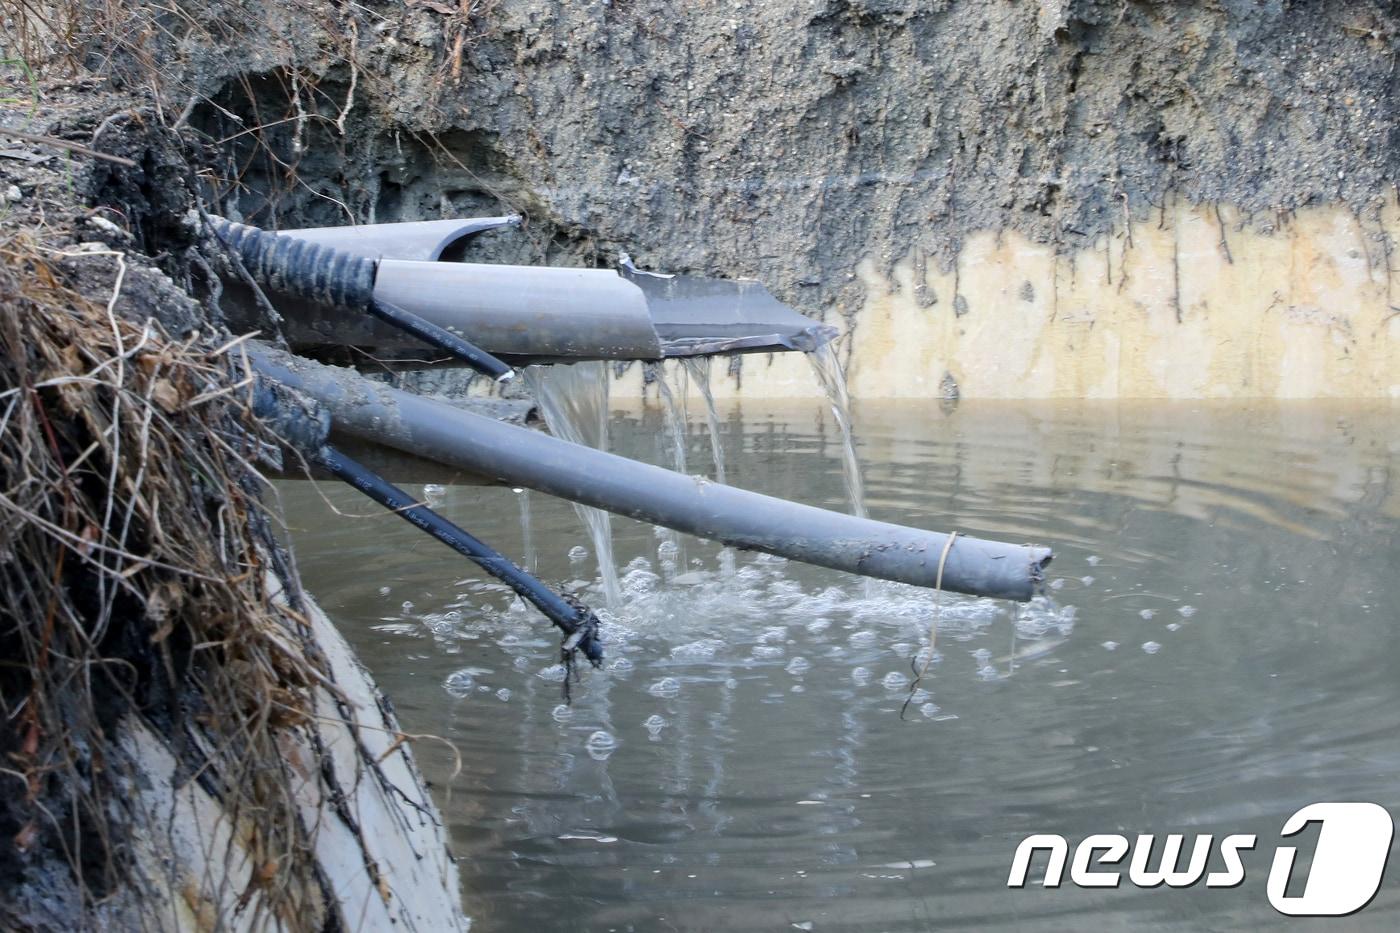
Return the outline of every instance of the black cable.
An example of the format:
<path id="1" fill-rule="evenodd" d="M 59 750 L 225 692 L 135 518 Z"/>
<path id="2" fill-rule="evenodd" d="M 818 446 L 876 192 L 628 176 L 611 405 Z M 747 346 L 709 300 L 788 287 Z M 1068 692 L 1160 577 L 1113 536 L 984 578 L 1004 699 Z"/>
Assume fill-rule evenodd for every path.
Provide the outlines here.
<path id="1" fill-rule="evenodd" d="M 563 649 L 566 665 L 570 662 L 575 650 L 581 650 L 595 667 L 602 663 L 603 653 L 596 617 L 585 605 L 555 592 L 495 550 L 348 456 L 326 443 L 316 455 L 317 462 L 338 478 L 353 486 L 365 495 L 470 559 L 533 605 L 566 634 Z"/>
<path id="2" fill-rule="evenodd" d="M 375 298 L 367 308 L 369 313 L 443 351 L 451 354 L 474 369 L 498 381 L 506 381 L 514 376 L 513 368 L 498 358 L 464 339 L 416 314 L 391 303 Z"/>

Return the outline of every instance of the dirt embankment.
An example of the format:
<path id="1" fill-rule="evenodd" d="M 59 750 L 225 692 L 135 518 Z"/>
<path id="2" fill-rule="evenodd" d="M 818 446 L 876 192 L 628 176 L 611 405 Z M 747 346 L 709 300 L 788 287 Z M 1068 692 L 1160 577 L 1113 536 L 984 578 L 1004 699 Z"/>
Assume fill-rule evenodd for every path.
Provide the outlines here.
<path id="1" fill-rule="evenodd" d="M 999 0 L 989 3 L 814 0 L 704 4 L 635 0 L 573 4 L 518 0 L 460 6 L 424 1 L 333 13 L 330 7 L 262 4 L 250 15 L 270 27 L 255 37 L 232 27 L 212 43 L 192 43 L 182 84 L 213 98 L 195 105 L 189 123 L 226 145 L 225 173 L 244 182 L 225 206 L 258 220 L 328 223 L 437 217 L 442 212 L 521 210 L 531 222 L 513 242 L 496 236 L 495 259 L 605 261 L 621 246 L 651 267 L 762 276 L 784 297 L 811 313 L 855 305 L 857 260 L 872 255 L 887 269 L 907 254 L 945 270 L 970 232 L 1012 230 L 1065 249 L 1083 248 L 1126 216 L 1146 220 L 1170 197 L 1238 206 L 1246 224 L 1275 224 L 1275 211 L 1335 202 L 1365 214 L 1395 180 L 1397 14 L 1388 5 L 1267 2 L 1162 3 L 1121 0 Z M 953 305 L 956 296 L 928 293 L 921 303 Z"/>

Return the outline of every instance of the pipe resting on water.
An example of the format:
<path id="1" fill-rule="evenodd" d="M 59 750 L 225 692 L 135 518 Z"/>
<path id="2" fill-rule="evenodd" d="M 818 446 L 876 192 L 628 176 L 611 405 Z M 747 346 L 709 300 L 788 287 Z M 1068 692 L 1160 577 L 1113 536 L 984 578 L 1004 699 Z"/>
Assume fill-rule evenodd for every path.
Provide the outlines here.
<path id="1" fill-rule="evenodd" d="M 832 569 L 933 588 L 948 535 L 833 512 L 711 482 L 570 443 L 530 429 L 513 426 L 373 382 L 343 368 L 327 366 L 250 341 L 247 352 L 260 374 L 304 393 L 329 411 L 335 431 L 454 466 L 493 480 L 524 487 L 741 548 L 760 551 Z M 1026 601 L 1033 596 L 1053 555 L 1049 548 L 993 542 L 959 534 L 943 568 L 942 589 L 966 594 Z"/>
<path id="2" fill-rule="evenodd" d="M 604 658 L 597 616 L 575 597 L 557 593 L 490 546 L 328 443 L 332 423 L 329 413 L 314 400 L 282 383 L 264 376 L 254 382 L 252 412 L 286 445 L 296 450 L 340 480 L 469 559 L 530 603 L 565 634 L 561 661 L 571 670 L 575 650 L 581 651 L 597 667 Z"/>

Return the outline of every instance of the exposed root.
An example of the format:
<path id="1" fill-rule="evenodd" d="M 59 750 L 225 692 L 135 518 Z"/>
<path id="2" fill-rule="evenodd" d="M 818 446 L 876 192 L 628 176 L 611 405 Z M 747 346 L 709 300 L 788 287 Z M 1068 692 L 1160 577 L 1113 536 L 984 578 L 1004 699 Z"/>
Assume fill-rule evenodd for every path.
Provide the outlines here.
<path id="1" fill-rule="evenodd" d="M 99 298 L 22 230 L 0 243 L 0 660 L 0 929 L 67 929 L 103 916 L 120 928 L 168 928 L 174 916 L 169 895 L 193 885 L 195 902 L 224 903 L 214 878 L 153 877 L 131 828 L 142 824 L 131 795 L 139 771 L 115 737 L 134 721 L 161 738 L 177 757 L 177 772 L 218 797 L 232 825 L 229 842 L 254 861 L 248 889 L 232 893 L 251 928 L 323 929 L 328 911 L 294 792 L 302 779 L 290 772 L 281 744 L 290 732 L 316 730 L 311 690 L 327 678 L 294 600 L 275 593 L 287 579 L 257 496 L 260 479 L 250 463 L 268 442 L 247 412 L 239 348 L 211 333 L 175 340 L 153 320 L 135 324 L 116 312 L 127 264 L 118 256 L 116 281 Z M 48 903 L 33 891 L 77 891 L 67 902 Z"/>

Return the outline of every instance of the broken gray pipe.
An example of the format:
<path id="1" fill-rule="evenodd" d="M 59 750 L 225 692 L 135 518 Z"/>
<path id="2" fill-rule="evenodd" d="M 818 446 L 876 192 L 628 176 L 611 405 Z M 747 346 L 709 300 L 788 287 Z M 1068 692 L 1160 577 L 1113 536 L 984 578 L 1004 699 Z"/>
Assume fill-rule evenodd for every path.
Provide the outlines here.
<path id="1" fill-rule="evenodd" d="M 742 548 L 761 551 L 828 568 L 926 587 L 934 587 L 948 535 L 858 518 L 710 482 L 559 440 L 540 432 L 503 423 L 364 379 L 348 369 L 326 366 L 260 345 L 249 345 L 249 354 L 258 372 L 301 391 L 328 408 L 335 430 L 457 467 L 506 484 L 520 486 Z M 942 578 L 943 590 L 1024 601 L 1032 598 L 1052 555 L 1048 548 L 1006 544 L 959 535 L 949 550 Z"/>
<path id="2" fill-rule="evenodd" d="M 285 235 L 377 260 L 374 297 L 405 309 L 497 355 L 518 363 L 584 359 L 653 360 L 671 357 L 759 351 L 810 350 L 834 337 L 837 330 L 809 319 L 775 299 L 759 282 L 643 273 L 624 260 L 622 270 L 497 265 L 440 261 L 468 236 L 518 222 L 517 216 L 287 230 Z M 411 352 L 418 347 L 402 333 L 335 309 L 278 295 L 294 347 L 355 345 L 381 352 Z"/>

